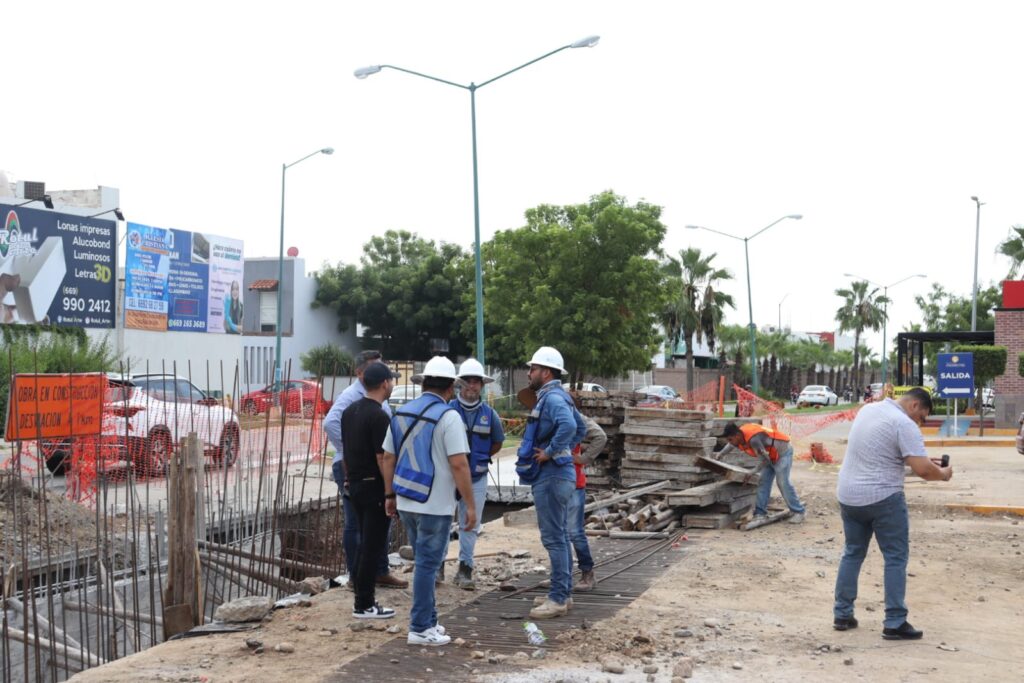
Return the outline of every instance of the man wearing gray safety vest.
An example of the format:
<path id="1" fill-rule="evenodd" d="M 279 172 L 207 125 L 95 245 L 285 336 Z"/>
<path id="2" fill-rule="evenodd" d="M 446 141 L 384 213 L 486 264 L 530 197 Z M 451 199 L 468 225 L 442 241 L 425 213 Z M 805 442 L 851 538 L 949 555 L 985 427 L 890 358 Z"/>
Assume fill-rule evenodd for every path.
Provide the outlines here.
<path id="1" fill-rule="evenodd" d="M 437 620 L 435 600 L 435 578 L 445 559 L 452 517 L 456 507 L 456 489 L 467 502 L 465 529 L 474 529 L 477 523 L 468 456 L 469 448 L 464 425 L 456 412 L 448 403 L 454 395 L 454 385 L 457 377 L 454 364 L 445 357 L 435 356 L 427 362 L 422 373 L 411 378 L 422 385 L 423 395 L 395 410 L 384 441 L 381 468 L 385 486 L 385 507 L 389 515 L 399 514 L 414 552 L 413 597 L 407 643 L 411 645 L 440 646 L 449 643 L 451 639 Z"/>
<path id="2" fill-rule="evenodd" d="M 474 550 L 482 525 L 483 510 L 486 498 L 489 466 L 492 456 L 501 449 L 504 438 L 500 417 L 482 398 L 482 387 L 493 382 L 493 378 L 487 376 L 481 363 L 471 357 L 462 363 L 458 372 L 459 396 L 450 403 L 464 423 L 470 448 L 469 459 L 477 525 L 469 531 L 466 523 L 467 501 L 463 498 L 458 502 L 460 528 L 467 529 L 459 531 L 459 568 L 454 580 L 455 585 L 465 590 L 475 590 L 475 582 L 472 577 L 474 565 Z"/>

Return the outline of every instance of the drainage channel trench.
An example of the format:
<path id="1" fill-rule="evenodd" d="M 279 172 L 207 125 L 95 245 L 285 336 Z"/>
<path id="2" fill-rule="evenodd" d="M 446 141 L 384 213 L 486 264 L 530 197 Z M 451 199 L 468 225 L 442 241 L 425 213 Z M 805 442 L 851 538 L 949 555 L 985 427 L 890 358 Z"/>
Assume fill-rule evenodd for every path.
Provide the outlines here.
<path id="1" fill-rule="evenodd" d="M 548 594 L 539 584 L 548 575 L 532 572 L 521 577 L 515 592 L 491 591 L 439 618 L 453 639 L 463 638 L 468 646 L 434 648 L 408 646 L 404 635 L 387 642 L 380 648 L 339 667 L 333 681 L 351 680 L 349 676 L 362 676 L 366 680 L 412 681 L 417 680 L 436 680 L 438 676 L 446 676 L 450 680 L 470 679 L 472 670 L 485 666 L 488 674 L 515 667 L 518 662 L 509 657 L 497 665 L 472 659 L 471 652 L 477 650 L 507 656 L 521 651 L 529 653 L 537 649 L 529 643 L 522 627 L 536 598 Z M 641 541 L 598 538 L 590 540 L 598 583 L 592 592 L 572 594 L 574 605 L 566 616 L 538 623 L 548 639 L 542 647 L 548 650 L 558 650 L 557 635 L 568 630 L 582 628 L 609 617 L 635 600 L 670 566 L 683 556 L 682 550 L 674 546 L 680 534 L 661 541 Z"/>

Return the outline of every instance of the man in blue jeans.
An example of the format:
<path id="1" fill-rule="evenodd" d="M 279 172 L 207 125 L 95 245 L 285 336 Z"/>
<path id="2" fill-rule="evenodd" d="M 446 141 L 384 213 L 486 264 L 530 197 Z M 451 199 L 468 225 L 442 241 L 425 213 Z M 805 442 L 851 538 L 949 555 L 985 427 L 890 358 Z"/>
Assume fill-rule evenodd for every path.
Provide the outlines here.
<path id="1" fill-rule="evenodd" d="M 607 435 L 601 427 L 593 418 L 582 414 L 586 427 L 586 435 L 581 445 L 573 450 L 573 457 L 576 479 L 576 488 L 567 513 L 569 526 L 568 539 L 571 548 L 566 549 L 571 553 L 574 549 L 581 575 L 579 581 L 573 587 L 574 591 L 583 592 L 592 591 L 596 584 L 596 578 L 594 572 L 594 562 L 585 532 L 586 475 L 583 468 L 591 465 L 607 444 Z M 572 557 L 570 553 L 569 560 L 570 571 L 572 564 Z"/>
<path id="2" fill-rule="evenodd" d="M 759 460 L 753 471 L 761 475 L 755 504 L 754 519 L 766 517 L 773 482 L 777 481 L 779 490 L 792 514 L 788 521 L 792 524 L 801 524 L 805 518 L 805 509 L 790 481 L 793 453 L 790 437 L 780 431 L 752 423 L 740 425 L 730 421 L 724 428 L 723 435 L 729 443 L 718 454 L 718 458 L 735 448 Z"/>
<path id="3" fill-rule="evenodd" d="M 875 537 L 884 558 L 884 589 L 886 606 L 882 637 L 891 640 L 909 640 L 922 638 L 924 632 L 914 628 L 907 620 L 908 610 L 905 602 L 907 567 L 909 555 L 909 518 L 904 493 L 905 466 L 909 466 L 916 475 L 928 481 L 949 481 L 953 475 L 951 467 L 943 467 L 927 457 L 920 426 L 931 411 L 932 405 L 930 394 L 920 387 L 915 387 L 896 400 L 888 398 L 861 408 L 851 427 L 847 449 L 838 478 L 837 492 L 844 529 L 845 546 L 836 579 L 833 628 L 842 631 L 858 627 L 858 622 L 854 615 L 854 603 L 857 597 L 859 573 L 872 537 Z"/>
<path id="4" fill-rule="evenodd" d="M 586 426 L 571 398 L 562 387 L 561 377 L 565 371 L 561 354 L 553 347 L 541 347 L 530 360 L 528 376 L 531 387 L 537 394 L 535 437 L 533 457 L 539 468 L 532 490 L 542 543 L 548 553 L 551 566 L 549 595 L 545 601 L 531 610 L 530 617 L 534 619 L 546 619 L 565 615 L 571 605 L 571 567 L 568 534 L 570 527 L 568 511 L 576 492 L 576 475 L 571 451 L 574 446 L 582 441 L 586 433 Z"/>
<path id="5" fill-rule="evenodd" d="M 437 620 L 435 597 L 435 579 L 445 557 L 452 517 L 456 507 L 456 489 L 467 502 L 463 530 L 474 529 L 477 523 L 468 455 L 469 449 L 465 426 L 456 410 L 447 403 L 453 398 L 457 370 L 449 359 L 438 356 L 427 362 L 422 374 L 413 377 L 413 381 L 422 383 L 423 394 L 396 410 L 384 441 L 381 468 L 384 480 L 386 512 L 390 515 L 399 514 L 414 551 L 415 561 L 412 602 L 407 643 L 411 645 L 438 646 L 446 644 L 452 640 Z"/>
<path id="6" fill-rule="evenodd" d="M 383 362 L 381 352 L 374 350 L 365 350 L 356 355 L 355 362 L 355 371 L 357 379 L 337 396 L 323 422 L 323 427 L 328 439 L 336 450 L 332 463 L 333 477 L 338 486 L 342 501 L 344 520 L 342 540 L 347 572 L 350 579 L 354 576 L 354 564 L 357 558 L 361 539 L 356 510 L 345 493 L 345 477 L 343 463 L 344 449 L 342 433 L 342 415 L 347 408 L 367 395 L 363 382 L 363 374 L 368 366 L 375 362 Z M 404 588 L 408 587 L 408 582 L 393 575 L 389 572 L 388 555 L 389 541 L 383 547 L 378 564 L 377 584 L 385 587 Z M 391 412 L 389 405 L 385 401 L 381 407 L 390 418 Z M 350 580 L 349 587 L 354 588 Z M 390 525 L 388 535 L 390 541 Z"/>

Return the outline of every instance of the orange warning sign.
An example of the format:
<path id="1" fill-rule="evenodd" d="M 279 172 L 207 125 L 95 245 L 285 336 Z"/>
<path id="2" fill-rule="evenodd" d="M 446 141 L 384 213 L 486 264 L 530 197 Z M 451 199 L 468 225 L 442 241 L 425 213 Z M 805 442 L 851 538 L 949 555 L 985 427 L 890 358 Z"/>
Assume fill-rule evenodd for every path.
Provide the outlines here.
<path id="1" fill-rule="evenodd" d="M 82 373 L 78 374 L 16 374 L 13 378 L 9 397 L 5 435 L 7 441 L 46 439 L 80 436 L 97 435 L 101 433 L 103 403 L 106 377 L 99 373 Z"/>

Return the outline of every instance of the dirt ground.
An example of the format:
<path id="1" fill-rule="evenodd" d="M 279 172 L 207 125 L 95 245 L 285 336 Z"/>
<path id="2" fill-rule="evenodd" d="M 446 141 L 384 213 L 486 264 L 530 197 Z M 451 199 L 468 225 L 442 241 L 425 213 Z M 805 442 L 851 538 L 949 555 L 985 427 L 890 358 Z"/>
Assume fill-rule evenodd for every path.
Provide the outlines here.
<path id="1" fill-rule="evenodd" d="M 970 681 L 1019 681 L 1024 664 L 1024 555 L 1024 518 L 1000 515 L 987 517 L 946 509 L 946 503 L 1024 505 L 1024 456 L 1005 448 L 951 448 L 956 477 L 947 484 L 908 479 L 906 490 L 911 510 L 911 557 L 907 599 L 912 623 L 926 632 L 921 642 L 889 642 L 879 637 L 884 610 L 881 555 L 873 546 L 863 567 L 857 611 L 860 628 L 840 633 L 831 628 L 832 593 L 843 537 L 834 490 L 838 467 L 800 462 L 794 466 L 794 483 L 809 510 L 803 526 L 780 523 L 749 532 L 730 530 L 694 532 L 686 544 L 687 553 L 638 600 L 609 619 L 563 637 L 560 649 L 523 674 L 493 674 L 482 681 L 671 681 L 673 665 L 684 655 L 694 658 L 693 681 Z M 278 611 L 255 632 L 176 641 L 76 676 L 73 681 L 200 680 L 213 681 L 313 681 L 333 676 L 340 665 L 394 637 L 404 637 L 410 596 L 404 591 L 385 591 L 380 598 L 399 613 L 387 626 L 399 626 L 398 636 L 382 631 L 350 631 L 351 593 L 334 589 L 314 599 L 314 607 Z M 490 523 L 478 546 L 479 554 L 522 547 L 534 554 L 520 566 L 536 566 L 544 557 L 535 528 L 504 528 L 500 521 Z M 446 586 L 439 594 L 439 613 L 475 595 Z M 252 656 L 243 642 L 248 636 L 260 639 L 267 651 Z M 509 558 L 487 558 L 480 563 L 499 572 L 510 564 Z M 825 448 L 839 460 L 845 448 L 839 441 L 828 441 Z M 623 674 L 602 672 L 602 662 L 623 665 Z M 272 651 L 282 641 L 294 645 L 293 655 Z"/>

